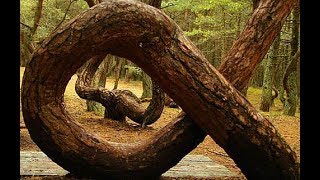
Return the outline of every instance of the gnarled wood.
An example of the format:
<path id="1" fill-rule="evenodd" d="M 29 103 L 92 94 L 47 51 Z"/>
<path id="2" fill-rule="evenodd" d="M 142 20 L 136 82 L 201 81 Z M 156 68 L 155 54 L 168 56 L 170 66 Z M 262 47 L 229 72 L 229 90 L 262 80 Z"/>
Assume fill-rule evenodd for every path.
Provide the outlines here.
<path id="1" fill-rule="evenodd" d="M 92 59 L 82 73 L 78 78 L 75 86 L 76 92 L 80 97 L 84 99 L 91 100 L 101 103 L 105 108 L 105 118 L 109 118 L 120 121 L 125 121 L 126 116 L 135 122 L 139 123 L 144 127 L 155 122 L 160 117 L 164 107 L 164 92 L 156 85 L 153 86 L 153 96 L 149 105 L 146 110 L 142 106 L 139 98 L 134 94 L 130 91 L 126 90 L 115 90 L 117 89 L 111 91 L 103 88 L 94 88 L 90 87 L 91 81 L 96 71 L 103 59 L 98 57 L 103 57 L 106 55 L 101 55 L 103 56 L 98 56 Z"/>
<path id="2" fill-rule="evenodd" d="M 162 155 L 172 156 L 174 151 L 180 155 L 188 151 L 180 147 L 166 146 L 166 154 L 160 150 L 163 144 L 158 149 L 157 157 L 149 161 L 145 162 L 141 154 L 145 155 L 148 151 L 140 146 L 122 145 L 113 146 L 85 133 L 83 129 L 71 120 L 63 104 L 63 94 L 69 79 L 83 63 L 91 57 L 100 53 L 107 52 L 130 59 L 137 64 L 154 79 L 161 88 L 181 106 L 183 110 L 221 146 L 235 161 L 247 177 L 295 179 L 299 178 L 298 168 L 294 154 L 269 121 L 256 111 L 244 97 L 212 66 L 182 33 L 179 27 L 168 17 L 160 11 L 135 1 L 123 0 L 111 1 L 97 5 L 74 19 L 54 33 L 43 44 L 34 55 L 33 59 L 26 69 L 22 89 L 22 103 L 25 122 L 32 138 L 43 151 L 56 162 L 68 170 L 76 173 L 90 175 L 100 175 L 116 177 L 129 176 L 155 176 L 162 172 L 175 161 L 169 158 L 170 164 L 158 157 Z M 273 2 L 265 1 L 267 6 L 260 5 L 253 19 L 259 19 L 258 13 L 265 10 L 286 16 L 294 1 L 290 0 L 286 0 L 279 2 Z M 240 82 L 247 82 L 242 78 L 229 79 L 238 87 Z M 274 20 L 267 23 L 282 25 L 282 21 Z M 169 144 L 176 140 L 176 136 L 171 136 L 172 140 L 165 139 Z M 234 69 L 238 68 L 244 64 L 240 61 Z M 186 135 L 185 131 L 180 131 L 179 136 Z M 250 61 L 244 60 L 252 68 Z M 242 72 L 252 70 L 244 68 Z M 263 41 L 266 36 L 259 36 Z M 164 136 L 157 136 L 153 141 Z M 143 162 L 147 167 L 140 167 Z M 172 132 L 167 129 L 165 133 Z"/>

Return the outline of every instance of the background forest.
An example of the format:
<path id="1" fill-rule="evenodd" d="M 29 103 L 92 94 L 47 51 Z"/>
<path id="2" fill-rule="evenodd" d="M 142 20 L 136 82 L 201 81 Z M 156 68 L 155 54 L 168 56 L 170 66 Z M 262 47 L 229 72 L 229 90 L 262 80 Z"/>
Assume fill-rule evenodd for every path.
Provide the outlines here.
<path id="1" fill-rule="evenodd" d="M 211 0 L 206 2 L 198 0 L 164 0 L 161 7 L 182 29 L 185 33 L 202 52 L 214 67 L 218 67 L 223 59 L 225 53 L 229 50 L 237 36 L 241 31 L 253 9 L 252 1 L 248 0 L 241 0 L 237 1 L 229 0 Z M 282 111 L 285 115 L 293 116 L 299 112 L 300 92 L 300 80 L 299 21 L 299 9 L 296 7 L 288 17 L 281 31 L 262 62 L 255 71 L 255 73 L 250 82 L 249 87 L 253 87 L 262 90 L 259 110 L 268 112 L 271 106 L 274 106 L 274 101 L 280 100 L 283 106 Z M 30 59 L 33 52 L 36 48 L 54 29 L 58 28 L 61 24 L 75 16 L 81 12 L 89 8 L 87 2 L 83 0 L 56 0 L 52 1 L 44 0 L 20 0 L 20 63 L 23 68 Z M 151 97 L 151 80 L 141 70 L 128 60 L 110 56 L 107 56 L 96 74 L 96 80 L 92 86 L 104 86 L 106 78 L 111 76 L 116 78 L 114 89 L 117 89 L 119 78 L 123 78 L 127 81 L 134 80 L 142 80 L 144 87 L 142 98 L 147 98 Z M 244 95 L 248 90 L 244 90 Z"/>

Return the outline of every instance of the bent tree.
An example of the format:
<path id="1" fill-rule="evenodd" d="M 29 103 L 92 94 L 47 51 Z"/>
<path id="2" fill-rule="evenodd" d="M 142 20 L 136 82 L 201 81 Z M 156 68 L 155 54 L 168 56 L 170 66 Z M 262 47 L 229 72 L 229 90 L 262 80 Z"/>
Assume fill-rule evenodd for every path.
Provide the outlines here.
<path id="1" fill-rule="evenodd" d="M 88 64 L 81 74 L 79 75 L 75 85 L 76 92 L 81 98 L 101 103 L 105 108 L 104 117 L 119 121 L 125 121 L 126 116 L 135 122 L 141 124 L 143 127 L 147 125 L 151 124 L 158 120 L 163 110 L 164 106 L 164 94 L 161 89 L 157 85 L 153 86 L 153 97 L 151 101 L 145 111 L 142 106 L 140 100 L 135 94 L 130 91 L 126 90 L 120 90 L 114 89 L 111 91 L 107 89 L 91 87 L 90 84 L 99 66 L 104 59 L 105 55 L 101 55 L 94 58 L 90 59 Z"/>
<path id="2" fill-rule="evenodd" d="M 148 106 L 146 110 L 141 106 L 141 102 L 139 98 L 130 91 L 128 90 L 117 90 L 118 83 L 120 78 L 120 72 L 122 65 L 121 66 L 122 61 L 116 55 L 114 57 L 116 61 L 115 74 L 115 79 L 114 87 L 112 91 L 105 89 L 98 88 L 94 88 L 91 86 L 94 80 L 94 76 L 98 73 L 98 68 L 101 63 L 106 55 L 100 55 L 102 56 L 97 56 L 91 59 L 88 64 L 80 74 L 77 80 L 76 87 L 76 91 L 78 95 L 82 98 L 87 100 L 87 102 L 92 102 L 92 108 L 94 108 L 94 104 L 98 104 L 95 102 L 100 102 L 105 108 L 104 117 L 120 121 L 125 121 L 125 117 L 128 117 L 135 122 L 139 123 L 143 127 L 153 123 L 159 119 L 164 107 L 165 103 L 165 95 L 163 91 L 159 87 L 159 86 L 152 82 L 150 77 L 143 72 L 143 89 L 143 93 L 141 99 L 146 98 L 145 92 L 150 91 L 148 96 L 152 97 L 151 101 Z M 161 2 L 163 0 L 153 0 L 148 3 L 156 8 L 160 8 Z M 86 1 L 90 8 L 91 7 L 97 4 L 102 2 Z M 101 74 L 99 81 L 102 79 L 101 77 L 105 77 L 105 75 Z M 145 87 L 146 84 L 147 84 L 151 87 Z M 150 81 L 149 83 L 145 82 Z"/>
<path id="3" fill-rule="evenodd" d="M 167 16 L 159 10 L 139 2 L 128 0 L 112 0 L 97 5 L 81 14 L 56 30 L 42 45 L 36 52 L 26 69 L 22 86 L 22 107 L 24 119 L 31 137 L 38 146 L 54 161 L 70 172 L 87 176 L 110 177 L 116 178 L 133 176 L 137 177 L 157 177 L 174 165 L 201 142 L 207 133 L 226 151 L 248 178 L 271 179 L 299 179 L 299 167 L 294 153 L 270 122 L 255 110 L 252 106 L 238 90 L 243 89 L 256 66 L 264 56 L 296 1 L 292 0 L 275 1 L 269 0 L 262 1 L 249 20 L 246 26 L 233 46 L 218 71 L 210 64 L 193 44 L 183 34 L 182 30 Z M 86 132 L 82 127 L 75 122 L 66 110 L 63 99 L 65 88 L 72 75 L 90 58 L 104 53 L 108 53 L 129 59 L 142 68 L 183 110 L 186 114 L 182 113 L 153 137 L 143 142 L 124 144 L 107 142 Z"/>

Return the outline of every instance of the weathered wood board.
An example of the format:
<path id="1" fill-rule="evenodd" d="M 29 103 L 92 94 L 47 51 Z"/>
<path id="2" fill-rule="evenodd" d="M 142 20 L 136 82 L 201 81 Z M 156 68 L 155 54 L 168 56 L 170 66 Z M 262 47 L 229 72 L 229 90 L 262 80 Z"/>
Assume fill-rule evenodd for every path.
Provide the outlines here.
<path id="1" fill-rule="evenodd" d="M 214 162 L 208 157 L 201 155 L 187 155 L 175 166 L 162 175 L 160 179 L 196 179 L 226 179 L 230 178 L 235 179 L 237 178 L 236 174 L 228 170 L 225 166 L 218 164 Z M 28 151 L 20 151 L 20 176 L 64 176 L 70 172 L 65 170 L 55 163 L 42 152 Z"/>

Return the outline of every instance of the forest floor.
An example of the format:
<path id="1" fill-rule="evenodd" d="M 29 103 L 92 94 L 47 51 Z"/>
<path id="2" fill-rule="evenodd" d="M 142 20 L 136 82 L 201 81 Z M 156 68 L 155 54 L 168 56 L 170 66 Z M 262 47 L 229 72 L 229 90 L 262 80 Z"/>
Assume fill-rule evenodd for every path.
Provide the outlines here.
<path id="1" fill-rule="evenodd" d="M 116 142 L 133 142 L 147 139 L 171 121 L 181 110 L 176 108 L 165 108 L 163 113 L 158 121 L 151 125 L 143 129 L 131 120 L 127 119 L 127 123 L 122 123 L 106 119 L 101 115 L 86 111 L 86 102 L 77 95 L 74 89 L 75 82 L 77 77 L 73 75 L 65 91 L 65 101 L 68 112 L 88 131 L 106 140 Z M 270 112 L 260 112 L 265 116 L 266 116 L 296 153 L 300 163 L 300 113 L 298 112 L 294 117 L 282 115 L 282 104 L 277 98 Z M 220 147 L 208 136 L 207 136 L 204 141 L 189 154 L 201 154 L 207 156 L 219 164 L 223 165 L 240 176 L 240 179 L 246 179 L 232 159 L 226 154 L 224 150 Z M 40 151 L 36 144 L 32 141 L 24 124 L 22 114 L 20 111 L 20 151 Z M 135 81 L 125 82 L 120 79 L 118 89 L 129 89 L 139 97 L 142 95 L 142 83 L 139 81 Z M 258 109 L 262 89 L 249 87 L 247 99 Z M 106 87 L 112 90 L 114 79 L 108 77 Z M 22 79 L 24 68 L 20 68 L 20 79 Z M 146 106 L 149 104 L 145 103 L 143 104 Z M 35 177 L 34 177 L 34 179 L 40 179 Z"/>

